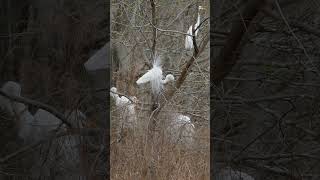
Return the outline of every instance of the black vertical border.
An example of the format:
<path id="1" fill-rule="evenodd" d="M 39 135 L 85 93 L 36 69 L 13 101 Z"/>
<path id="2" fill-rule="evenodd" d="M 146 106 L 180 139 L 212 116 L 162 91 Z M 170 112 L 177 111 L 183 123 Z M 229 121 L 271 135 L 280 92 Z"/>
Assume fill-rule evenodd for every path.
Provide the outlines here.
<path id="1" fill-rule="evenodd" d="M 106 161 L 106 179 L 110 179 L 110 135 L 110 124 L 111 120 L 110 115 L 110 100 L 109 91 L 106 91 L 106 100 L 107 106 L 106 104 L 107 110 L 106 108 L 107 113 L 106 124 L 105 142 L 107 154 Z M 107 26 L 108 28 L 107 29 L 106 36 L 107 42 L 110 42 L 111 37 L 110 39 L 111 26 L 110 22 L 111 4 L 110 0 L 106 0 L 106 6 Z M 109 52 L 108 56 L 106 60 L 109 68 L 107 70 L 107 75 L 106 73 L 107 79 L 106 77 L 108 83 L 107 84 L 107 90 L 111 89 L 110 88 L 111 76 L 111 66 L 112 68 L 111 59 L 111 44 L 109 47 Z"/>

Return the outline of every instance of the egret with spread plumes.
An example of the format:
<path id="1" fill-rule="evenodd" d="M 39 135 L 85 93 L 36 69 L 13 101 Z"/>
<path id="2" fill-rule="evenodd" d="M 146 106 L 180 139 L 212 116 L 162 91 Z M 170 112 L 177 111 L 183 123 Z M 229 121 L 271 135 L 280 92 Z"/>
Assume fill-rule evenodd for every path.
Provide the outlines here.
<path id="1" fill-rule="evenodd" d="M 139 102 L 138 101 L 138 99 L 134 96 L 130 97 L 130 99 L 124 96 L 122 96 L 120 97 L 117 93 L 117 88 L 113 87 L 110 90 L 110 95 L 115 101 L 117 108 L 122 110 L 123 114 L 126 118 L 126 124 L 130 124 L 129 127 L 132 125 L 134 125 L 137 123 L 136 120 L 135 103 Z"/>
<path id="2" fill-rule="evenodd" d="M 160 58 L 161 57 L 157 56 L 154 61 L 153 64 L 153 68 L 151 69 L 137 80 L 136 83 L 139 85 L 144 84 L 150 82 L 153 94 L 157 95 L 160 94 L 163 89 L 163 84 L 165 84 L 171 81 L 174 81 L 174 77 L 172 74 L 168 74 L 163 81 L 163 75 Z"/>

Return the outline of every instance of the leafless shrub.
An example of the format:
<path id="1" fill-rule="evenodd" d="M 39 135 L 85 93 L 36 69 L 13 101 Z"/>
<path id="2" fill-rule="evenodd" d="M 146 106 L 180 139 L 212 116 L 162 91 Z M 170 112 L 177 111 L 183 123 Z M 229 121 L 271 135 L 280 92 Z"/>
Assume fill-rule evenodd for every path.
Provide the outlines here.
<path id="1" fill-rule="evenodd" d="M 208 52 L 207 48 L 198 56 L 181 87 L 176 89 L 175 82 L 166 84 L 163 93 L 160 98 L 164 99 L 165 105 L 155 117 L 152 109 L 154 102 L 149 84 L 138 87 L 134 82 L 151 67 L 153 53 L 161 54 L 164 74 L 172 73 L 178 79 L 182 70 L 191 56 L 192 52 L 184 50 L 185 34 L 190 25 L 194 24 L 196 20 L 198 5 L 206 7 L 207 11 L 201 14 L 203 18 L 209 15 L 208 6 L 210 1 L 201 1 L 197 3 L 192 1 L 180 1 L 176 2 L 161 0 L 159 1 L 112 1 L 111 14 L 111 24 L 112 46 L 116 51 L 112 54 L 113 62 L 112 77 L 113 83 L 121 93 L 131 96 L 136 96 L 139 101 L 136 105 L 137 120 L 139 125 L 134 131 L 125 130 L 119 136 L 118 128 L 122 113 L 114 108 L 111 112 L 111 128 L 112 132 L 111 139 L 111 179 L 152 179 L 151 177 L 159 179 L 209 179 L 209 98 L 209 69 Z M 189 116 L 195 127 L 194 139 L 196 145 L 185 144 L 171 141 L 168 131 L 176 113 Z M 208 22 L 204 22 L 200 30 L 197 40 L 199 46 L 208 35 Z M 157 124 L 150 137 L 150 128 L 153 117 Z M 170 89 L 177 91 L 166 101 L 167 93 Z M 110 103 L 113 108 L 114 103 Z M 154 34 L 156 28 L 156 37 Z"/>

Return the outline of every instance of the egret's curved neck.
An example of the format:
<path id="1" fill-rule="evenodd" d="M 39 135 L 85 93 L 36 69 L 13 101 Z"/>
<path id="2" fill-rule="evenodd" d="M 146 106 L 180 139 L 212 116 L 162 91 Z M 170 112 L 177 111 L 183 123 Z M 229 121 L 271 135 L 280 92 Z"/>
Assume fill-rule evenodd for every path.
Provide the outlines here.
<path id="1" fill-rule="evenodd" d="M 162 83 L 165 84 L 169 81 L 168 77 L 166 77 L 165 80 L 162 80 Z"/>
<path id="2" fill-rule="evenodd" d="M 199 25 L 200 23 L 200 9 L 198 12 L 197 23 L 195 24 Z"/>
<path id="3" fill-rule="evenodd" d="M 162 80 L 162 83 L 165 84 L 169 82 L 170 81 L 170 77 L 169 79 L 168 74 L 165 79 L 166 80 Z"/>

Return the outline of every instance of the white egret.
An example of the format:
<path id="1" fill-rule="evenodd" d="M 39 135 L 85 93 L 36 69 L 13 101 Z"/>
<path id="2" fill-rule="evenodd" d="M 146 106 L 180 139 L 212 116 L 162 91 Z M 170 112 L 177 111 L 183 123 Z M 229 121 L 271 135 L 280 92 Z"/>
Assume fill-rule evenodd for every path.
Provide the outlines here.
<path id="1" fill-rule="evenodd" d="M 153 64 L 153 68 L 151 69 L 137 80 L 136 83 L 139 85 L 150 82 L 153 94 L 160 94 L 163 89 L 163 84 L 165 84 L 171 81 L 174 81 L 174 77 L 172 74 L 168 74 L 163 81 L 163 75 L 160 58 L 161 57 L 157 56 L 154 61 Z"/>
<path id="2" fill-rule="evenodd" d="M 169 123 L 169 133 L 173 142 L 181 142 L 188 146 L 192 146 L 194 137 L 195 130 L 195 126 L 194 125 L 191 121 L 190 117 L 180 114 L 175 114 L 173 117 L 172 122 Z"/>
<path id="3" fill-rule="evenodd" d="M 187 34 L 193 35 L 193 27 L 194 27 L 195 32 L 195 36 L 197 36 L 199 30 L 200 20 L 200 10 L 204 10 L 205 9 L 201 6 L 199 6 L 198 11 L 198 15 L 196 24 L 193 26 L 191 25 L 189 28 L 187 32 Z M 186 35 L 185 42 L 185 47 L 188 51 L 189 50 L 193 49 L 193 37 L 188 35 Z"/>
<path id="4" fill-rule="evenodd" d="M 126 121 L 122 122 L 127 126 L 126 124 L 130 124 L 129 127 L 132 125 L 136 125 L 136 120 L 135 103 L 139 102 L 138 101 L 138 99 L 134 96 L 130 97 L 131 101 L 127 97 L 123 96 L 120 97 L 117 93 L 117 88 L 113 87 L 111 89 L 110 96 L 115 99 L 116 107 L 122 111 L 122 115 L 125 116 Z M 132 99 L 133 102 L 131 102 Z"/>

